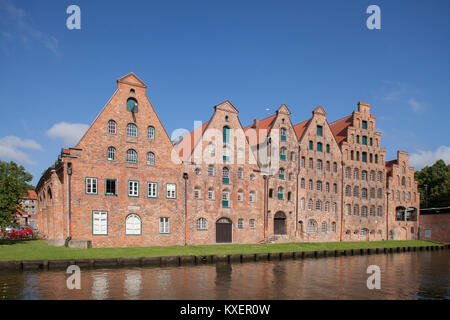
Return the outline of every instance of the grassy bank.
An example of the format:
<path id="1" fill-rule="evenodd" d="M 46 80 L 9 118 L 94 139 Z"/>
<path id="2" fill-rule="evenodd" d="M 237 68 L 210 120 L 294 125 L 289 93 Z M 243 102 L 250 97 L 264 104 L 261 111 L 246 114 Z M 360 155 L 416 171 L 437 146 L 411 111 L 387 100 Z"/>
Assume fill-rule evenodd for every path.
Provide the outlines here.
<path id="1" fill-rule="evenodd" d="M 242 244 L 190 246 L 148 247 L 108 248 L 74 249 L 72 248 L 48 246 L 47 242 L 43 240 L 29 240 L 31 241 L 0 242 L 0 260 L 42 260 L 67 259 L 121 258 L 132 257 L 172 256 L 189 255 L 237 254 L 277 252 L 311 251 L 322 250 L 336 250 L 357 249 L 398 247 L 439 245 L 438 243 L 417 240 L 397 241 L 349 242 L 303 243 L 263 244 Z"/>

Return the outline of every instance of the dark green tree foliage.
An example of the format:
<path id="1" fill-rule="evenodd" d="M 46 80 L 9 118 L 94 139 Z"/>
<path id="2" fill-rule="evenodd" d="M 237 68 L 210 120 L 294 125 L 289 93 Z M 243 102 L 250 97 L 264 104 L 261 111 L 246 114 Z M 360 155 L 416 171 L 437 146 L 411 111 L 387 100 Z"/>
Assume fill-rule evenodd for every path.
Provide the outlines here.
<path id="1" fill-rule="evenodd" d="M 450 206 L 450 165 L 447 165 L 443 160 L 439 160 L 431 166 L 427 166 L 419 171 L 415 172 L 415 178 L 419 185 L 419 190 L 421 193 L 421 208 L 430 207 L 443 207 Z"/>
<path id="2" fill-rule="evenodd" d="M 19 199 L 26 194 L 27 190 L 33 189 L 35 188 L 27 183 L 32 180 L 33 176 L 25 170 L 24 166 L 19 166 L 14 162 L 5 162 L 0 160 L 0 227 L 3 233 L 5 232 L 5 228 L 14 225 L 16 222 L 16 213 L 19 206 Z"/>

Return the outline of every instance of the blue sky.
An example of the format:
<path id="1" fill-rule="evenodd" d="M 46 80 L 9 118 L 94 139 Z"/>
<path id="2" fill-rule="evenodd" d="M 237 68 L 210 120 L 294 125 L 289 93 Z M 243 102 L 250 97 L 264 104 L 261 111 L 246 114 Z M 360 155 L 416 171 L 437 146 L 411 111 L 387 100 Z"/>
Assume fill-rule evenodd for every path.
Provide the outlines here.
<path id="1" fill-rule="evenodd" d="M 228 98 L 239 111 L 242 124 L 247 125 L 255 118 L 263 118 L 284 103 L 291 109 L 293 122 L 297 123 L 310 117 L 313 109 L 320 104 L 325 108 L 330 122 L 350 114 L 358 101 L 370 102 L 377 119 L 377 129 L 382 132 L 382 146 L 387 149 L 387 159 L 394 158 L 398 149 L 410 152 L 413 165 L 419 168 L 440 158 L 450 161 L 450 147 L 448 123 L 450 116 L 450 0 L 412 1 L 347 0 L 343 1 L 132 1 L 34 1 L 0 0 L 0 159 L 20 162 L 35 176 L 33 182 L 37 183 L 42 171 L 54 162 L 62 147 L 67 147 L 94 119 L 115 91 L 117 78 L 134 71 L 148 86 L 147 93 L 169 135 L 177 128 L 192 130 L 194 120 L 208 121 L 214 106 Z M 81 30 L 68 30 L 66 26 L 66 7 L 76 3 L 81 9 Z M 366 26 L 367 6 L 377 4 L 381 10 L 381 30 L 369 30 Z"/>

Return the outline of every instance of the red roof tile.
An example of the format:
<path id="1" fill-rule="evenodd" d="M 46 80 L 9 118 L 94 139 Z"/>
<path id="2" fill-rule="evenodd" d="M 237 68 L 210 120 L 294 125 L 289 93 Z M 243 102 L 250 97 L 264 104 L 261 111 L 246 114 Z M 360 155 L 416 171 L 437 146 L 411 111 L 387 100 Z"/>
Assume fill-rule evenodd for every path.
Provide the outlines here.
<path id="1" fill-rule="evenodd" d="M 246 131 L 252 129 L 256 130 L 257 139 L 256 140 L 256 144 L 255 141 L 249 141 L 250 145 L 252 146 L 257 145 L 265 141 L 275 121 L 277 115 L 275 113 L 274 115 L 258 121 L 258 122 L 255 127 L 255 123 L 252 124 L 244 128 L 244 132 L 248 132 Z"/>
<path id="2" fill-rule="evenodd" d="M 312 119 L 308 119 L 294 126 L 294 129 L 298 139 L 299 140 L 301 139 L 303 135 L 311 120 Z"/>
<path id="3" fill-rule="evenodd" d="M 337 143 L 340 145 L 342 142 L 347 140 L 347 131 L 348 127 L 352 124 L 352 116 L 354 115 L 350 115 L 333 122 L 329 125 L 332 132 L 335 137 Z"/>

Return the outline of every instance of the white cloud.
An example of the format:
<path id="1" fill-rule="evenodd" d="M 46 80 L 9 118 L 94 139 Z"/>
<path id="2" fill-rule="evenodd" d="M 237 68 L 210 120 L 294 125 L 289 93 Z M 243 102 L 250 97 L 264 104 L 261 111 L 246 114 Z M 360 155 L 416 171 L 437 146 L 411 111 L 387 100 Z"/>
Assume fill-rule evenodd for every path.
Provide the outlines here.
<path id="1" fill-rule="evenodd" d="M 89 125 L 83 124 L 72 124 L 64 122 L 61 122 L 54 125 L 50 129 L 46 131 L 47 136 L 54 138 L 58 138 L 62 139 L 65 144 L 70 147 L 75 146 L 87 130 L 89 127 Z"/>
<path id="2" fill-rule="evenodd" d="M 14 136 L 8 136 L 0 139 L 0 158 L 3 158 L 32 165 L 34 165 L 37 163 L 35 161 L 31 160 L 27 154 L 19 149 L 42 150 L 42 147 L 38 143 L 31 139 L 23 140 L 21 138 Z"/>
<path id="3" fill-rule="evenodd" d="M 419 113 L 427 107 L 427 104 L 422 102 L 420 102 L 413 98 L 410 98 L 408 101 L 408 103 L 412 109 L 414 113 Z"/>
<path id="4" fill-rule="evenodd" d="M 0 20 L 8 30 L 0 33 L 3 37 L 10 41 L 14 40 L 16 38 L 24 42 L 27 42 L 29 38 L 39 42 L 56 55 L 58 56 L 58 40 L 54 37 L 46 34 L 35 27 L 28 15 L 23 9 L 17 7 L 9 0 L 0 0 Z"/>
<path id="5" fill-rule="evenodd" d="M 450 163 L 450 146 L 441 146 L 434 151 L 427 151 L 421 150 L 417 153 L 412 153 L 409 161 L 411 166 L 415 167 L 416 170 L 419 170 L 426 166 L 430 166 L 434 164 L 437 160 L 442 159 L 448 164 Z"/>

